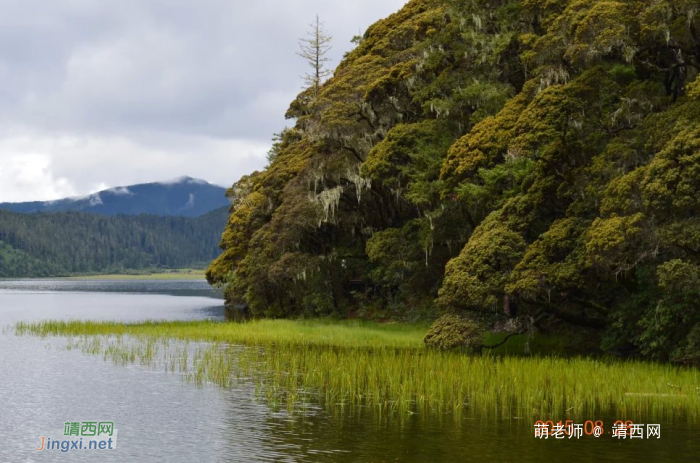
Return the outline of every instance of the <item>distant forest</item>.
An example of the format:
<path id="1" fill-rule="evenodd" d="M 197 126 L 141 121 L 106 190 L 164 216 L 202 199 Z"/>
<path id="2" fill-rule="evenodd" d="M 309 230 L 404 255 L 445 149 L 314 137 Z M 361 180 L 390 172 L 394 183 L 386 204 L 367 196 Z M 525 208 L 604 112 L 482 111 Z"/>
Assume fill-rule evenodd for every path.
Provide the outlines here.
<path id="1" fill-rule="evenodd" d="M 119 273 L 128 269 L 180 268 L 203 267 L 219 255 L 219 242 L 229 211 L 224 207 L 197 218 L 173 217 L 161 217 L 149 215 L 107 217 L 93 214 L 72 212 L 28 214 L 17 213 L 0 210 L 0 278 L 56 276 L 85 273 Z"/>

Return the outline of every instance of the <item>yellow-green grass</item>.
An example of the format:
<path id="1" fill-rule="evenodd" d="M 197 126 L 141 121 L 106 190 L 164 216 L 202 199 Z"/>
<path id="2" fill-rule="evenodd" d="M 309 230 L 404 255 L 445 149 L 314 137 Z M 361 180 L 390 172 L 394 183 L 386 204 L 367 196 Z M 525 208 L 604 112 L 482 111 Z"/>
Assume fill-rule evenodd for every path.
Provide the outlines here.
<path id="1" fill-rule="evenodd" d="M 105 322 L 44 322 L 16 325 L 16 332 L 20 334 L 76 336 L 73 346 L 115 362 L 160 365 L 166 370 L 180 373 L 197 384 L 208 382 L 230 387 L 234 378 L 255 383 L 257 391 L 273 405 L 293 411 L 307 404 L 310 397 L 332 409 L 428 414 L 477 414 L 483 417 L 525 417 L 539 419 L 593 418 L 614 413 L 616 417 L 637 421 L 681 417 L 696 422 L 700 416 L 700 372 L 696 369 L 638 361 L 615 361 L 602 359 L 479 355 L 429 350 L 421 345 L 425 326 L 358 322 L 264 320 L 240 324 L 209 322 L 152 322 L 133 324 Z"/>
<path id="2" fill-rule="evenodd" d="M 427 325 L 418 324 L 380 323 L 364 321 L 298 320 L 256 320 L 243 323 L 225 323 L 213 321 L 148 321 L 140 323 L 132 323 L 76 321 L 46 321 L 35 323 L 20 323 L 15 327 L 19 334 L 50 335 L 128 335 L 178 339 L 182 340 L 218 342 L 247 345 L 316 346 L 362 348 L 408 348 L 415 349 L 423 347 L 423 337 L 427 329 Z"/>

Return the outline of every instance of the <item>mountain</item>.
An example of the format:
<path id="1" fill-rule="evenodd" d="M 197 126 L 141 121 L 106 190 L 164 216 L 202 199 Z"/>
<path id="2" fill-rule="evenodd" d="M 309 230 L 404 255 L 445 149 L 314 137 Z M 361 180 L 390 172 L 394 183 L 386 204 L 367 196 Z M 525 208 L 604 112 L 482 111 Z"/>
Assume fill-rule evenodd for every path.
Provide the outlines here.
<path id="1" fill-rule="evenodd" d="M 470 319 L 470 331 L 509 330 L 519 333 L 566 328 L 567 340 L 581 339 L 611 354 L 700 363 L 700 11 L 697 0 L 474 0 L 410 0 L 400 11 L 371 26 L 322 87 L 305 90 L 291 103 L 286 116 L 296 122 L 275 141 L 267 168 L 242 178 L 230 190 L 234 208 L 222 240 L 225 252 L 208 268 L 208 280 L 227 285 L 225 293 L 229 304 L 246 304 L 254 316 L 282 317 L 336 315 L 434 319 L 447 311 Z M 454 337 L 467 336 L 457 327 Z"/>
<path id="2" fill-rule="evenodd" d="M 0 278 L 43 277 L 91 273 L 120 273 L 127 270 L 166 268 L 201 268 L 220 254 L 219 244 L 221 232 L 228 218 L 228 207 L 222 207 L 196 218 L 143 215 L 134 216 L 122 215 L 111 217 L 88 213 L 67 211 L 62 212 L 25 214 L 0 210 Z"/>
<path id="3" fill-rule="evenodd" d="M 148 214 L 162 216 L 196 217 L 230 204 L 225 195 L 226 189 L 204 181 L 185 176 L 170 181 L 117 187 L 94 193 L 88 196 L 41 202 L 0 203 L 0 209 L 24 213 L 71 211 L 86 212 L 109 216 L 122 214 L 131 215 Z"/>

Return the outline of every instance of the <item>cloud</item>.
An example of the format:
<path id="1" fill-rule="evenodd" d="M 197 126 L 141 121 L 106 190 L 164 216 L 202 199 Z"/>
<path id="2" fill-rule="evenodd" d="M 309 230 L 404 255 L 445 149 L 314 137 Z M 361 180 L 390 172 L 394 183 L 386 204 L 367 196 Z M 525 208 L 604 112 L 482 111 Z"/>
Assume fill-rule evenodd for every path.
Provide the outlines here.
<path id="1" fill-rule="evenodd" d="M 126 187 L 121 186 L 119 187 L 115 187 L 108 190 L 112 195 L 119 196 L 130 196 L 134 194 Z M 101 189 L 97 191 L 100 191 L 104 188 L 101 188 Z"/>
<path id="2" fill-rule="evenodd" d="M 296 55 L 298 38 L 303 36 L 317 12 L 334 38 L 333 66 L 337 65 L 352 36 L 401 7 L 404 0 L 305 0 L 245 2 L 241 0 L 123 0 L 119 2 L 96 2 L 88 0 L 25 0 L 0 3 L 0 166 L 1 172 L 21 172 L 25 180 L 13 181 L 0 172 L 0 201 L 56 198 L 69 194 L 87 194 L 99 186 L 115 186 L 187 175 L 229 185 L 247 172 L 263 167 L 272 134 L 290 123 L 283 117 L 289 103 L 300 90 L 306 64 Z"/>
<path id="3" fill-rule="evenodd" d="M 127 184 L 146 183 L 186 175 L 226 186 L 230 184 L 243 174 L 264 167 L 268 144 L 263 141 L 215 138 L 193 135 L 169 134 L 150 137 L 142 135 L 130 138 L 118 136 L 50 136 L 29 133 L 0 139 L 0 201 L 48 200 L 103 190 L 110 186 L 123 186 Z M 124 183 L 118 179 L 128 179 Z"/>
<path id="4" fill-rule="evenodd" d="M 51 158 L 42 154 L 30 152 L 25 152 L 20 155 L 15 154 L 9 155 L 3 155 L 0 165 L 0 201 L 6 202 L 15 201 L 23 201 L 30 198 L 41 199 L 50 199 L 74 195 L 76 191 L 66 178 L 56 178 L 50 171 Z"/>

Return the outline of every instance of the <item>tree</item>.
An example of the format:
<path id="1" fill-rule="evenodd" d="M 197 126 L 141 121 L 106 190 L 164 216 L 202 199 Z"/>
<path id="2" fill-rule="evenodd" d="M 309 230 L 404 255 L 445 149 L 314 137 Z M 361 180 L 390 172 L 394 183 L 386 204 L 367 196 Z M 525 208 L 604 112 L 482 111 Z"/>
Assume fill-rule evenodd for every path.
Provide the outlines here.
<path id="1" fill-rule="evenodd" d="M 312 70 L 304 76 L 305 85 L 313 90 L 314 99 L 318 97 L 319 89 L 321 84 L 324 79 L 332 74 L 331 69 L 325 69 L 325 64 L 331 60 L 326 55 L 332 48 L 330 44 L 332 37 L 325 29 L 317 14 L 315 21 L 309 25 L 311 29 L 308 33 L 308 37 L 299 39 L 300 52 L 296 53 L 306 60 Z"/>
<path id="2" fill-rule="evenodd" d="M 369 27 L 356 47 L 348 53 L 327 82 L 322 82 L 325 36 L 318 21 L 301 50 L 314 71 L 307 80 L 310 85 L 291 104 L 286 114 L 295 124 L 274 150 L 269 167 L 234 188 L 242 206 L 233 213 L 223 240 L 224 252 L 211 268 L 210 281 L 226 284 L 228 303 L 247 303 L 253 316 L 345 315 L 384 318 L 435 318 L 443 312 L 478 321 L 478 329 L 556 331 L 582 348 L 689 363 L 700 362 L 700 309 L 697 304 L 700 273 L 700 109 L 700 16 L 696 0 L 505 0 L 483 1 L 412 0 L 398 13 Z M 475 339 L 476 329 L 458 326 L 457 332 L 439 330 L 439 344 Z"/>

